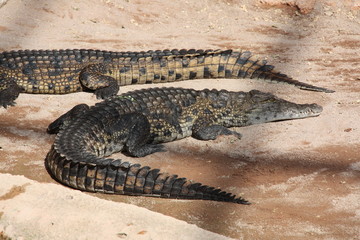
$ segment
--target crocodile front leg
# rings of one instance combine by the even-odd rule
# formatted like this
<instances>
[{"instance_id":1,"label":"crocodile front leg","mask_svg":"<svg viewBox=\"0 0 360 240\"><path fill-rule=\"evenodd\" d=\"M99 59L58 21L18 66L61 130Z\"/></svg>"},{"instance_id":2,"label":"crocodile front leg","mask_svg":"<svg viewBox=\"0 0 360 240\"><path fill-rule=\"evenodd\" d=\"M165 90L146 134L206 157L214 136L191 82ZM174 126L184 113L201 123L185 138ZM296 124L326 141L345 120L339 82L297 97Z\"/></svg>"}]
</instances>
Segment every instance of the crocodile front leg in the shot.
<instances>
[{"instance_id":1,"label":"crocodile front leg","mask_svg":"<svg viewBox=\"0 0 360 240\"><path fill-rule=\"evenodd\" d=\"M232 131L222 125L216 124L210 119L202 118L198 118L195 122L192 128L192 137L193 137L199 140L215 140L218 136L223 135L233 135L238 138L241 139L242 135L236 131Z\"/></svg>"}]
</instances>

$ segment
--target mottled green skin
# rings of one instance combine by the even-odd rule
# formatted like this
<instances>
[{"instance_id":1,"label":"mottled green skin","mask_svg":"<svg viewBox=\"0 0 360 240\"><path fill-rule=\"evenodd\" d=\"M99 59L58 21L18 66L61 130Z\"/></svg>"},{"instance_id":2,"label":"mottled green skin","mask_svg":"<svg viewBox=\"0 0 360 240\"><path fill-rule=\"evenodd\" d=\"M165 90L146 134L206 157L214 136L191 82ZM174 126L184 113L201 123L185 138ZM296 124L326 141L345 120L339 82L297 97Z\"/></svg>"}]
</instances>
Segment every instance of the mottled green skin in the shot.
<instances>
[{"instance_id":1,"label":"mottled green skin","mask_svg":"<svg viewBox=\"0 0 360 240\"><path fill-rule=\"evenodd\" d=\"M269 93L263 93L255 90L248 92L236 92L209 90L196 91L191 89L171 88L156 88L139 90L110 98L92 107L82 104L77 106L49 125L48 132L57 133L55 142L47 156L45 163L50 174L57 180L66 185L80 190L120 194L186 199L203 199L248 204L246 200L226 192L165 173L161 174L159 170L113 159L105 158L115 152L126 151L130 156L141 157L156 152L163 151L163 147L159 143L172 141L190 136L203 140L215 139L218 135L234 135L240 138L240 134L227 128L237 126L244 126L266 122L316 116L320 114L322 108L315 104L296 104L280 99Z\"/></svg>"},{"instance_id":2,"label":"mottled green skin","mask_svg":"<svg viewBox=\"0 0 360 240\"><path fill-rule=\"evenodd\" d=\"M69 49L65 50L25 50L5 52L0 53L0 106L14 105L14 101L20 93L63 94L81 91L94 91L99 98L106 98L116 94L122 85L170 82L192 79L211 78L255 78L264 79L291 84L303 89L327 92L333 92L326 89L299 82L283 74L273 71L273 66L267 64L265 60L260 60L249 52L238 52L230 50L171 50L140 52L115 52L96 50L86 50Z\"/></svg>"}]
</instances>

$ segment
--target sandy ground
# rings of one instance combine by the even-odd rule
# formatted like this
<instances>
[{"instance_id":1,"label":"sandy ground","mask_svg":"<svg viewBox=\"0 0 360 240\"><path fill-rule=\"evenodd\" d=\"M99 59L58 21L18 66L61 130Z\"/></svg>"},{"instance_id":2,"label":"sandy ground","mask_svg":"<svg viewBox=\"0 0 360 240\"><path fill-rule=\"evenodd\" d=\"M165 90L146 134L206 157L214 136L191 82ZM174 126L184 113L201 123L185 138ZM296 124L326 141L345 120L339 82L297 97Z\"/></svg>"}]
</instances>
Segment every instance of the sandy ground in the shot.
<instances>
[{"instance_id":1,"label":"sandy ground","mask_svg":"<svg viewBox=\"0 0 360 240\"><path fill-rule=\"evenodd\" d=\"M64 187L51 179L44 167L44 158L55 138L44 132L48 124L76 104L98 102L91 93L79 93L59 96L22 94L17 101L17 106L0 111L0 239L224 239L228 238L243 239L360 239L360 139L360 69L360 32L359 1L244 0L202 0L151 1L139 0L94 0L54 1L9 0L0 10L0 50L66 48L89 48L124 51L175 48L227 48L251 50L275 65L277 69L299 80L335 90L332 94L309 92L285 85L266 83L255 80L229 80L221 79L188 81L162 85L197 88L212 88L247 91L254 89L271 92L283 98L300 103L317 103L325 107L320 117L258 125L236 129L244 135L241 141L231 137L221 137L213 141L201 142L190 138L166 144L167 152L154 154L136 161L241 195L253 203L249 206L203 201L185 201L85 193ZM123 92L148 86L122 86ZM131 161L135 160L117 153L116 157Z\"/></svg>"}]
</instances>

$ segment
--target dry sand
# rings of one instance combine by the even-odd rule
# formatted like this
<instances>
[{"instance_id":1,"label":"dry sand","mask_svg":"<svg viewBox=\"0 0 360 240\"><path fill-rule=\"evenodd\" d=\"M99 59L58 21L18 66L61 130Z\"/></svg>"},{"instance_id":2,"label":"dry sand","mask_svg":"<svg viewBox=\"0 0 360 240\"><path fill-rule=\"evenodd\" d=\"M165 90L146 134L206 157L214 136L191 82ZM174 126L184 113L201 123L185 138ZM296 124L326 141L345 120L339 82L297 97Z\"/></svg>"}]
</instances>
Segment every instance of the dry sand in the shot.
<instances>
[{"instance_id":1,"label":"dry sand","mask_svg":"<svg viewBox=\"0 0 360 240\"><path fill-rule=\"evenodd\" d=\"M44 158L54 139L44 132L48 124L76 104L98 102L91 93L79 93L59 96L21 94L15 107L0 110L0 239L223 239L227 237L238 239L360 239L360 139L360 69L360 3L349 0L298 1L292 0L222 0L180 0L174 1L114 0L98 1L94 0L54 1L9 0L0 10L0 50L66 48L89 48L124 51L175 48L229 48L250 50L265 58L279 70L301 81L336 90L331 94L304 91L285 85L266 83L255 80L232 80L218 79L189 81L160 85L197 88L212 88L247 91L254 89L270 92L288 100L300 103L317 103L325 107L320 117L258 125L235 129L243 133L243 138L223 137L208 142L198 141L190 138L166 144L167 152L154 154L136 161L241 195L253 203L249 206L203 201L185 201L85 193L64 187L51 179L44 167ZM122 92L149 86L122 86ZM130 157L117 154L120 158L133 161Z\"/></svg>"}]
</instances>

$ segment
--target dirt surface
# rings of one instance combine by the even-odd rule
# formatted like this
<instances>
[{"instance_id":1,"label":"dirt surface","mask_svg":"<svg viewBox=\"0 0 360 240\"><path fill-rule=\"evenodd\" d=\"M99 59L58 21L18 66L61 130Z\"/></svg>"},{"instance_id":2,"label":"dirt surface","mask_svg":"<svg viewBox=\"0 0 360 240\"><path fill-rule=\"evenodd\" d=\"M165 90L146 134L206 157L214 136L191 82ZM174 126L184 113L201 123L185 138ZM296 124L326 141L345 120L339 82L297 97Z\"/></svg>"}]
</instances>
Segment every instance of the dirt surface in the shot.
<instances>
[{"instance_id":1,"label":"dirt surface","mask_svg":"<svg viewBox=\"0 0 360 240\"><path fill-rule=\"evenodd\" d=\"M25 239L123 239L223 239L221 235L237 239L360 239L360 121L360 27L359 2L350 0L297 1L293 0L222 0L181 0L173 1L117 0L33 1L9 0L0 10L0 50L66 48L90 48L122 51L182 48L228 48L249 50L266 59L279 70L301 81L335 90L332 94L303 91L290 86L251 80L230 80L224 79L198 80L158 85L165 86L192 87L197 89L212 88L247 91L254 89L270 92L288 100L300 103L317 103L325 107L320 117L258 125L236 129L244 135L240 141L232 137L220 137L214 141L202 142L190 138L166 144L167 152L154 154L136 161L241 195L253 203L249 206L203 201L184 201L84 193L64 187L51 179L44 167L44 158L55 138L45 133L46 126L57 117L78 103L94 104L98 100L90 93L79 93L59 96L53 95L20 95L16 107L0 110L0 238ZM148 87L139 85L122 87L121 92ZM133 162L135 160L121 154L115 155L120 158Z\"/></svg>"}]
</instances>

